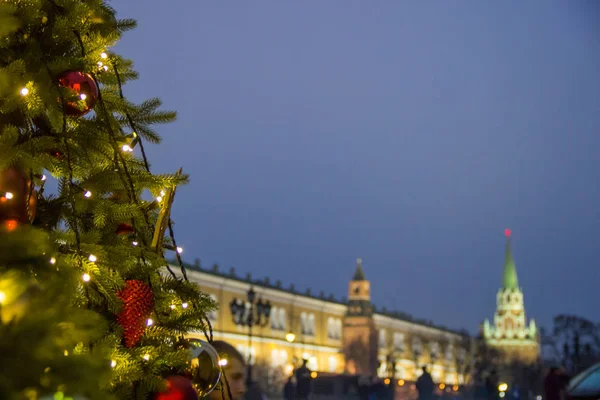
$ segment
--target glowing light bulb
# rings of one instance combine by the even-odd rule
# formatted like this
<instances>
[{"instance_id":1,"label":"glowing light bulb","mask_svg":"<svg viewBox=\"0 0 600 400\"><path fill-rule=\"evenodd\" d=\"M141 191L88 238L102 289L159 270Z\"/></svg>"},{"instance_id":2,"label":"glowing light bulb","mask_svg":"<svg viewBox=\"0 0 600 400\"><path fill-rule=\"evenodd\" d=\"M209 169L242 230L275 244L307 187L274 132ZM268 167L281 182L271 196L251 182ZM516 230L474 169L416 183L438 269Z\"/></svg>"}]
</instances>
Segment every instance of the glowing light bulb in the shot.
<instances>
[{"instance_id":1,"label":"glowing light bulb","mask_svg":"<svg viewBox=\"0 0 600 400\"><path fill-rule=\"evenodd\" d=\"M23 96L27 96L29 93L29 89L25 87L21 89L20 94Z\"/></svg>"},{"instance_id":2,"label":"glowing light bulb","mask_svg":"<svg viewBox=\"0 0 600 400\"><path fill-rule=\"evenodd\" d=\"M165 194L166 194L164 190L161 190L160 192L160 196L165 196Z\"/></svg>"},{"instance_id":3,"label":"glowing light bulb","mask_svg":"<svg viewBox=\"0 0 600 400\"><path fill-rule=\"evenodd\" d=\"M42 175L41 177L41 181L45 181L47 179L46 175Z\"/></svg>"},{"instance_id":4,"label":"glowing light bulb","mask_svg":"<svg viewBox=\"0 0 600 400\"><path fill-rule=\"evenodd\" d=\"M50 264L54 265L56 263L56 259L53 257L51 257L49 263L50 261Z\"/></svg>"},{"instance_id":5,"label":"glowing light bulb","mask_svg":"<svg viewBox=\"0 0 600 400\"><path fill-rule=\"evenodd\" d=\"M132 148L127 144L126 144L122 146L122 151L127 152L133 152L133 148Z\"/></svg>"},{"instance_id":6,"label":"glowing light bulb","mask_svg":"<svg viewBox=\"0 0 600 400\"><path fill-rule=\"evenodd\" d=\"M162 202L163 199L162 196L159 196L156 198L157 202L160 202L158 203Z\"/></svg>"},{"instance_id":7,"label":"glowing light bulb","mask_svg":"<svg viewBox=\"0 0 600 400\"><path fill-rule=\"evenodd\" d=\"M92 196L91 190L90 192L89 190L84 192L84 197L89 198Z\"/></svg>"},{"instance_id":8,"label":"glowing light bulb","mask_svg":"<svg viewBox=\"0 0 600 400\"><path fill-rule=\"evenodd\" d=\"M111 363L111 367L114 368L116 367L117 363L115 360L112 360Z\"/></svg>"},{"instance_id":9,"label":"glowing light bulb","mask_svg":"<svg viewBox=\"0 0 600 400\"><path fill-rule=\"evenodd\" d=\"M0 291L0 304L3 304L6 300L6 294L2 291Z\"/></svg>"},{"instance_id":10,"label":"glowing light bulb","mask_svg":"<svg viewBox=\"0 0 600 400\"><path fill-rule=\"evenodd\" d=\"M150 355L149 354L145 354L143 357L144 360L148 361L150 359Z\"/></svg>"},{"instance_id":11,"label":"glowing light bulb","mask_svg":"<svg viewBox=\"0 0 600 400\"><path fill-rule=\"evenodd\" d=\"M103 66L103 63L102 62L98 62L98 66L101 67Z\"/></svg>"},{"instance_id":12,"label":"glowing light bulb","mask_svg":"<svg viewBox=\"0 0 600 400\"><path fill-rule=\"evenodd\" d=\"M183 248L181 247L177 247L177 253L181 254L182 252L183 254Z\"/></svg>"},{"instance_id":13,"label":"glowing light bulb","mask_svg":"<svg viewBox=\"0 0 600 400\"><path fill-rule=\"evenodd\" d=\"M82 280L85 282L89 282L91 280L91 276L87 273L84 273L82 276Z\"/></svg>"},{"instance_id":14,"label":"glowing light bulb","mask_svg":"<svg viewBox=\"0 0 600 400\"><path fill-rule=\"evenodd\" d=\"M80 93L80 98L81 100L85 100L87 97L86 95L82 93L81 95Z\"/></svg>"},{"instance_id":15,"label":"glowing light bulb","mask_svg":"<svg viewBox=\"0 0 600 400\"><path fill-rule=\"evenodd\" d=\"M226 359L220 359L218 362L218 364L219 366L224 367L228 364L228 360Z\"/></svg>"},{"instance_id":16,"label":"glowing light bulb","mask_svg":"<svg viewBox=\"0 0 600 400\"><path fill-rule=\"evenodd\" d=\"M138 242L137 241L133 241L132 244L133 246L137 246L138 244Z\"/></svg>"},{"instance_id":17,"label":"glowing light bulb","mask_svg":"<svg viewBox=\"0 0 600 400\"><path fill-rule=\"evenodd\" d=\"M68 356L69 354L68 350L65 349L63 353L65 355L63 356Z\"/></svg>"},{"instance_id":18,"label":"glowing light bulb","mask_svg":"<svg viewBox=\"0 0 600 400\"><path fill-rule=\"evenodd\" d=\"M188 307L188 303L182 303L182 308L186 309Z\"/></svg>"},{"instance_id":19,"label":"glowing light bulb","mask_svg":"<svg viewBox=\"0 0 600 400\"><path fill-rule=\"evenodd\" d=\"M176 308L176 307L173 303L170 307L172 310Z\"/></svg>"},{"instance_id":20,"label":"glowing light bulb","mask_svg":"<svg viewBox=\"0 0 600 400\"><path fill-rule=\"evenodd\" d=\"M106 66L103 66L104 71L108 71L109 67L105 65Z\"/></svg>"},{"instance_id":21,"label":"glowing light bulb","mask_svg":"<svg viewBox=\"0 0 600 400\"><path fill-rule=\"evenodd\" d=\"M5 198L8 199L8 200L13 199L14 195L10 192L6 192L5 194Z\"/></svg>"},{"instance_id":22,"label":"glowing light bulb","mask_svg":"<svg viewBox=\"0 0 600 400\"><path fill-rule=\"evenodd\" d=\"M153 321L150 317L147 321L147 326L152 326L154 322Z\"/></svg>"},{"instance_id":23,"label":"glowing light bulb","mask_svg":"<svg viewBox=\"0 0 600 400\"><path fill-rule=\"evenodd\" d=\"M90 262L91 260L91 262L95 262L97 261L97 257L95 255L91 254L90 254L88 258Z\"/></svg>"},{"instance_id":24,"label":"glowing light bulb","mask_svg":"<svg viewBox=\"0 0 600 400\"><path fill-rule=\"evenodd\" d=\"M102 59L106 59L108 57L107 53L103 52L100 54L100 56Z\"/></svg>"}]
</instances>

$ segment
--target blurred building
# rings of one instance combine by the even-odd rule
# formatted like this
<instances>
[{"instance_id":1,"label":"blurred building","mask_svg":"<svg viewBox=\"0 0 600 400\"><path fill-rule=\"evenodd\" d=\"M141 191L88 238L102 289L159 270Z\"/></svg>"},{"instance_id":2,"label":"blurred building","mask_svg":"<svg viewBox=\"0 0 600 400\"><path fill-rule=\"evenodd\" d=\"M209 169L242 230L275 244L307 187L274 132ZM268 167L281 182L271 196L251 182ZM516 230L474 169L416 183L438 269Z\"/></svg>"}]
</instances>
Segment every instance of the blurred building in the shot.
<instances>
[{"instance_id":1,"label":"blurred building","mask_svg":"<svg viewBox=\"0 0 600 400\"><path fill-rule=\"evenodd\" d=\"M463 384L470 359L471 339L466 333L454 331L429 322L417 320L405 314L376 310L370 299L370 282L366 279L361 259L357 259L355 274L349 284L348 299L336 299L323 293L316 295L308 291L300 294L292 285L284 289L279 281L255 280L248 274L245 278L237 276L233 268L227 272L220 271L217 265L210 269L201 268L198 263L194 266L188 266L188 279L195 282L219 304L219 310L209 316L213 329L214 338L229 341L254 363L266 365L287 375L304 360L308 359L308 367L319 374L346 373L372 376L377 375L400 386L415 380L420 375L422 366L427 365L436 383L452 386ZM247 297L251 287L254 293L253 307L255 313L258 307L264 310L265 301L270 303L270 316L253 325L251 342L246 322L251 307Z\"/></svg>"},{"instance_id":2,"label":"blurred building","mask_svg":"<svg viewBox=\"0 0 600 400\"><path fill-rule=\"evenodd\" d=\"M482 334L487 344L491 347L497 349L507 362L518 361L528 365L537 362L540 354L538 333L534 320L527 321L522 290L519 286L516 268L511 249L511 230L505 230L506 240L505 259L502 286L497 294L497 307L492 325L486 318L482 327Z\"/></svg>"}]
</instances>

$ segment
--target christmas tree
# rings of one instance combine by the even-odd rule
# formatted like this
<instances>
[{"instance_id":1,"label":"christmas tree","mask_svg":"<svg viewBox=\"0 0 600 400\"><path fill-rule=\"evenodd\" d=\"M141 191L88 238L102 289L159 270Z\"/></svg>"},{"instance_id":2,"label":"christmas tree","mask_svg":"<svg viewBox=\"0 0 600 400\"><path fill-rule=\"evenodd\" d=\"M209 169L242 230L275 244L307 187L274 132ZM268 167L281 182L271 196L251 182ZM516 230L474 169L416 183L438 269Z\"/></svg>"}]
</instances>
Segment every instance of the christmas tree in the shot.
<instances>
[{"instance_id":1,"label":"christmas tree","mask_svg":"<svg viewBox=\"0 0 600 400\"><path fill-rule=\"evenodd\" d=\"M130 62L110 50L125 31L135 28L134 20L116 20L114 10L101 0L3 0L0 4L0 364L0 399L86 398L91 399L148 399L167 389L167 377L187 373L199 366L190 361L190 342L184 338L188 332L210 332L207 315L216 305L186 278L175 239L170 214L176 187L188 181L182 172L159 175L151 173L143 144L161 141L153 126L172 121L176 114L159 110L161 102L155 98L136 105L124 97L123 84L138 77ZM174 255L181 265L175 271L164 259ZM48 181L56 181L56 190L45 189Z\"/></svg>"}]
</instances>

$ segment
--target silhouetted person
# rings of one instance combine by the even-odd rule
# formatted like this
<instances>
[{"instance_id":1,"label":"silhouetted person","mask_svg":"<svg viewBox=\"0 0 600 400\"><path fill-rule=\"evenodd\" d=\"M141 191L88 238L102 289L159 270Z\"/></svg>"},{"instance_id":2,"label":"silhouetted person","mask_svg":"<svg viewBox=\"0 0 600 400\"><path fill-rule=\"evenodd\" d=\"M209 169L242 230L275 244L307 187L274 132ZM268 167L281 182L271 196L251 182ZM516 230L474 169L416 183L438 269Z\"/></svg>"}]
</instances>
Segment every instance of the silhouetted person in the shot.
<instances>
[{"instance_id":1,"label":"silhouetted person","mask_svg":"<svg viewBox=\"0 0 600 400\"><path fill-rule=\"evenodd\" d=\"M416 387L418 391L419 395L419 400L433 400L433 394L435 386L432 377L427 370L425 366L422 367L423 372L421 376L417 379L416 383Z\"/></svg>"},{"instance_id":2,"label":"silhouetted person","mask_svg":"<svg viewBox=\"0 0 600 400\"><path fill-rule=\"evenodd\" d=\"M556 367L551 367L549 371L544 380L544 396L545 400L565 400L566 396L566 388L568 380L562 370Z\"/></svg>"},{"instance_id":3,"label":"silhouetted person","mask_svg":"<svg viewBox=\"0 0 600 400\"><path fill-rule=\"evenodd\" d=\"M311 372L307 365L308 360L304 359L301 367L297 369L296 374L296 400L303 400L308 399L311 391Z\"/></svg>"},{"instance_id":4,"label":"silhouetted person","mask_svg":"<svg viewBox=\"0 0 600 400\"><path fill-rule=\"evenodd\" d=\"M295 378L294 376L290 376L284 386L284 399L287 400L295 400L296 396L296 389Z\"/></svg>"}]
</instances>

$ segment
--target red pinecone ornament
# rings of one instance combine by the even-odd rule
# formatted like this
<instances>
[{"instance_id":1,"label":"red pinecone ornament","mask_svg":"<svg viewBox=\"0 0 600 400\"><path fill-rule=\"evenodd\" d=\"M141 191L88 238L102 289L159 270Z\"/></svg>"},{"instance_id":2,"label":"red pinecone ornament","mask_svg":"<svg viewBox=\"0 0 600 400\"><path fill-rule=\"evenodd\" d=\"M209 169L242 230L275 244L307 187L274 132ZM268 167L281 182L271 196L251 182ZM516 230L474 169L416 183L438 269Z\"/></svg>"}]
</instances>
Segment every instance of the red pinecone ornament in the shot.
<instances>
[{"instance_id":1,"label":"red pinecone ornament","mask_svg":"<svg viewBox=\"0 0 600 400\"><path fill-rule=\"evenodd\" d=\"M150 316L154 305L153 293L147 284L139 280L127 280L123 290L116 293L123 302L123 307L117 318L117 322L124 328L124 343L126 347L130 348L135 346L141 339L144 334L147 325L147 320Z\"/></svg>"}]
</instances>

